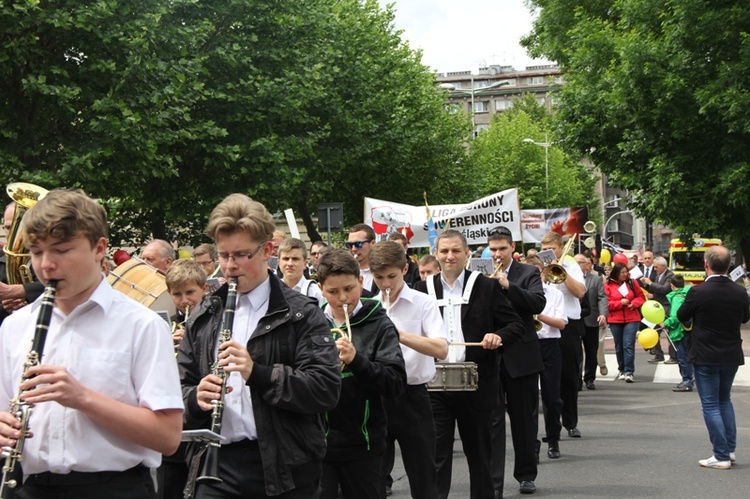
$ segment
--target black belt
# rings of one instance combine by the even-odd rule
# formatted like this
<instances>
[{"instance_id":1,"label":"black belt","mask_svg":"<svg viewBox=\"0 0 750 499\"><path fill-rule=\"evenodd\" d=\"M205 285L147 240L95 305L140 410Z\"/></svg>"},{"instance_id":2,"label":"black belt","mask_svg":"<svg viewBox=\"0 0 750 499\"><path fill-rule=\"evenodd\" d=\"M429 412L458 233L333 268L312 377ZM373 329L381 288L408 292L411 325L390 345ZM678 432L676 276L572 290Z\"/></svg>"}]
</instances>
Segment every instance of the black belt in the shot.
<instances>
[{"instance_id":1,"label":"black belt","mask_svg":"<svg viewBox=\"0 0 750 499\"><path fill-rule=\"evenodd\" d=\"M70 486L91 485L104 483L119 477L127 477L131 476L135 477L144 472L148 472L148 468L141 464L137 466L123 471L82 472L72 471L66 474L61 474L46 472L29 475L28 480L39 486Z\"/></svg>"}]
</instances>

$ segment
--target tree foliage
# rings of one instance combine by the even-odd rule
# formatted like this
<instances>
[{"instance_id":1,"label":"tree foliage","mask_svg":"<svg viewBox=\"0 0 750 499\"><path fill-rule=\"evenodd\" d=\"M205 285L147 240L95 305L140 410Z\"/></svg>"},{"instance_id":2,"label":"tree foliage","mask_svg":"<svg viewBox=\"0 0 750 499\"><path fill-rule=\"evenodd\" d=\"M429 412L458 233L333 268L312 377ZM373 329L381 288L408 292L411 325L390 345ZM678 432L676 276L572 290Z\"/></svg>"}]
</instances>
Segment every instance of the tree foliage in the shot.
<instances>
[{"instance_id":1,"label":"tree foliage","mask_svg":"<svg viewBox=\"0 0 750 499\"><path fill-rule=\"evenodd\" d=\"M246 192L275 211L292 206L315 236L312 218L317 202L343 201L348 221L361 219L362 197L371 196L419 204L423 190L433 191L437 203L464 179L462 143L469 127L467 117L443 112L443 96L434 90L433 76L420 61L420 54L407 46L393 26L393 10L381 10L375 0L171 0L99 0L95 2L14 0L0 6L0 147L0 182L30 181L47 186L80 187L104 201L109 211L115 242L138 243L150 235L164 238L180 230L183 242L197 242L212 206L230 192Z\"/></svg>"},{"instance_id":2,"label":"tree foliage","mask_svg":"<svg viewBox=\"0 0 750 499\"><path fill-rule=\"evenodd\" d=\"M591 158L619 186L636 193L636 209L639 214L670 225L683 232L713 234L741 242L744 254L750 254L750 233L745 219L750 207L750 187L746 181L750 172L750 13L747 3L736 0L713 2L706 0L530 0L531 7L541 9L532 33L523 41L532 54L558 61L565 74L566 83L558 109L565 134L581 153L591 151Z\"/></svg>"},{"instance_id":3,"label":"tree foliage","mask_svg":"<svg viewBox=\"0 0 750 499\"><path fill-rule=\"evenodd\" d=\"M544 107L539 106L533 96L527 95L524 100L517 99L511 109L495 116L488 130L479 134L471 148L470 163L479 179L479 197L517 186L522 209L570 207L591 205L591 214L599 213L593 191L594 183L591 172L580 163L580 158L570 155L558 145L560 141L550 131L554 120ZM549 141L548 152L544 147L524 142L527 137L540 144Z\"/></svg>"}]
</instances>

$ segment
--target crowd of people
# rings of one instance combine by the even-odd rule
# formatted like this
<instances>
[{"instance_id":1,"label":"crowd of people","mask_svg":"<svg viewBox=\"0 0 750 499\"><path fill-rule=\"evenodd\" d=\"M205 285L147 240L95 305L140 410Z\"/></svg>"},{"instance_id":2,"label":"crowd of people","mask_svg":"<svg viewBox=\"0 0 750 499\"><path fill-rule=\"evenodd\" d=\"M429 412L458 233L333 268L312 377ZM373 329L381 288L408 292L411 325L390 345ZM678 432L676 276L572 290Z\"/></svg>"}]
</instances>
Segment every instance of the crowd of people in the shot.
<instances>
[{"instance_id":1,"label":"crowd of people","mask_svg":"<svg viewBox=\"0 0 750 499\"><path fill-rule=\"evenodd\" d=\"M190 258L179 258L172 243L155 239L144 246L139 258L162 275L176 311L168 321L110 287L104 276L132 256L120 249L109 256L105 210L79 191L54 190L24 215L23 235L38 282L0 286L0 296L7 311L0 329L0 409L0 440L6 460L1 487L16 488L18 498L74 497L173 498L382 498L389 494L397 441L413 498L447 498L450 494L456 428L468 463L471 499L502 498L505 482L507 413L514 456L513 476L522 494L534 494L543 442L548 460L562 457L561 435L579 439L578 391L595 390L597 374L608 375L603 346L608 329L614 338L619 380L634 383L636 336L642 324L639 309L646 300L657 300L667 312L662 325L683 380L674 391L698 390L714 454L698 464L719 470L732 467L737 428L730 398L732 379L743 360L739 327L750 319L749 295L727 278L729 252L720 245L705 252L706 283L688 290L680 277L671 275L664 259L645 251L640 262L621 262L602 268L589 251L570 256L561 236L551 231L542 238L540 253L550 255L555 271L532 250L518 259L511 231L501 225L488 231L487 246L495 267L489 274L468 270L472 252L463 233L448 228L436 238L434 254L415 259L408 254L408 239L397 232L380 241L366 223L350 227L344 250L316 241L310 246L277 230L267 208L243 194L231 194L213 209L205 232L212 240L195 248ZM654 363L666 359L660 345L652 350Z\"/></svg>"}]
</instances>

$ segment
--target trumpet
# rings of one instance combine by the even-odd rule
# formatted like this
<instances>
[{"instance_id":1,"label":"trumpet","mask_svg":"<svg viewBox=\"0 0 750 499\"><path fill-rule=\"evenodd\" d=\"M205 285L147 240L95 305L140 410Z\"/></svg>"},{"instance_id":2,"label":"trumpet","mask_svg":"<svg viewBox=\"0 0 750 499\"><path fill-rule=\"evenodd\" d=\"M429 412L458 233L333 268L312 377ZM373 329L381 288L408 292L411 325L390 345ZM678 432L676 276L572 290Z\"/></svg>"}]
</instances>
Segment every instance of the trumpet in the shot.
<instances>
[{"instance_id":1,"label":"trumpet","mask_svg":"<svg viewBox=\"0 0 750 499\"><path fill-rule=\"evenodd\" d=\"M560 264L551 263L546 266L545 271L547 281L553 284L563 284L567 278L567 273L562 265ZM574 234L567 242L562 251L559 261L562 261L569 253L578 235Z\"/></svg>"},{"instance_id":2,"label":"trumpet","mask_svg":"<svg viewBox=\"0 0 750 499\"><path fill-rule=\"evenodd\" d=\"M534 313L533 317L535 328L535 329L537 332L541 330L543 327L543 322L538 319L538 315Z\"/></svg>"},{"instance_id":3,"label":"trumpet","mask_svg":"<svg viewBox=\"0 0 750 499\"><path fill-rule=\"evenodd\" d=\"M185 326L189 318L190 305L187 305L185 309L185 319L179 323L175 321L171 321L171 332L173 336L173 340L175 349L177 349L181 341L174 340L174 335L178 328Z\"/></svg>"}]
</instances>

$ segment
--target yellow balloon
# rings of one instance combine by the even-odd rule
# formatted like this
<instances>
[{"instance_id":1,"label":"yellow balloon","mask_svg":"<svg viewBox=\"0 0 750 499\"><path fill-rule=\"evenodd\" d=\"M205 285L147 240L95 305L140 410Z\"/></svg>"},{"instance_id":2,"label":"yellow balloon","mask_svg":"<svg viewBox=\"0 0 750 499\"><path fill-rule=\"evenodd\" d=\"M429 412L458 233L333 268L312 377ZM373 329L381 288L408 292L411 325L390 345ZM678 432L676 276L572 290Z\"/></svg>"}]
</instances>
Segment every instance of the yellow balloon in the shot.
<instances>
[{"instance_id":1,"label":"yellow balloon","mask_svg":"<svg viewBox=\"0 0 750 499\"><path fill-rule=\"evenodd\" d=\"M601 250L600 261L603 264L609 264L611 261L612 256L610 251L606 248L605 248Z\"/></svg>"},{"instance_id":2,"label":"yellow balloon","mask_svg":"<svg viewBox=\"0 0 750 499\"><path fill-rule=\"evenodd\" d=\"M184 249L180 249L179 251L178 249L178 255L179 259L191 259L192 257L189 251Z\"/></svg>"},{"instance_id":3,"label":"yellow balloon","mask_svg":"<svg viewBox=\"0 0 750 499\"><path fill-rule=\"evenodd\" d=\"M654 300L648 300L642 305L641 309L641 313L643 317L648 321L652 323L657 324L663 323L666 317L664 308L658 301Z\"/></svg>"},{"instance_id":4,"label":"yellow balloon","mask_svg":"<svg viewBox=\"0 0 750 499\"><path fill-rule=\"evenodd\" d=\"M637 339L640 345L645 349L650 349L654 347L659 341L659 333L655 330L651 328L647 328L639 332Z\"/></svg>"}]
</instances>

